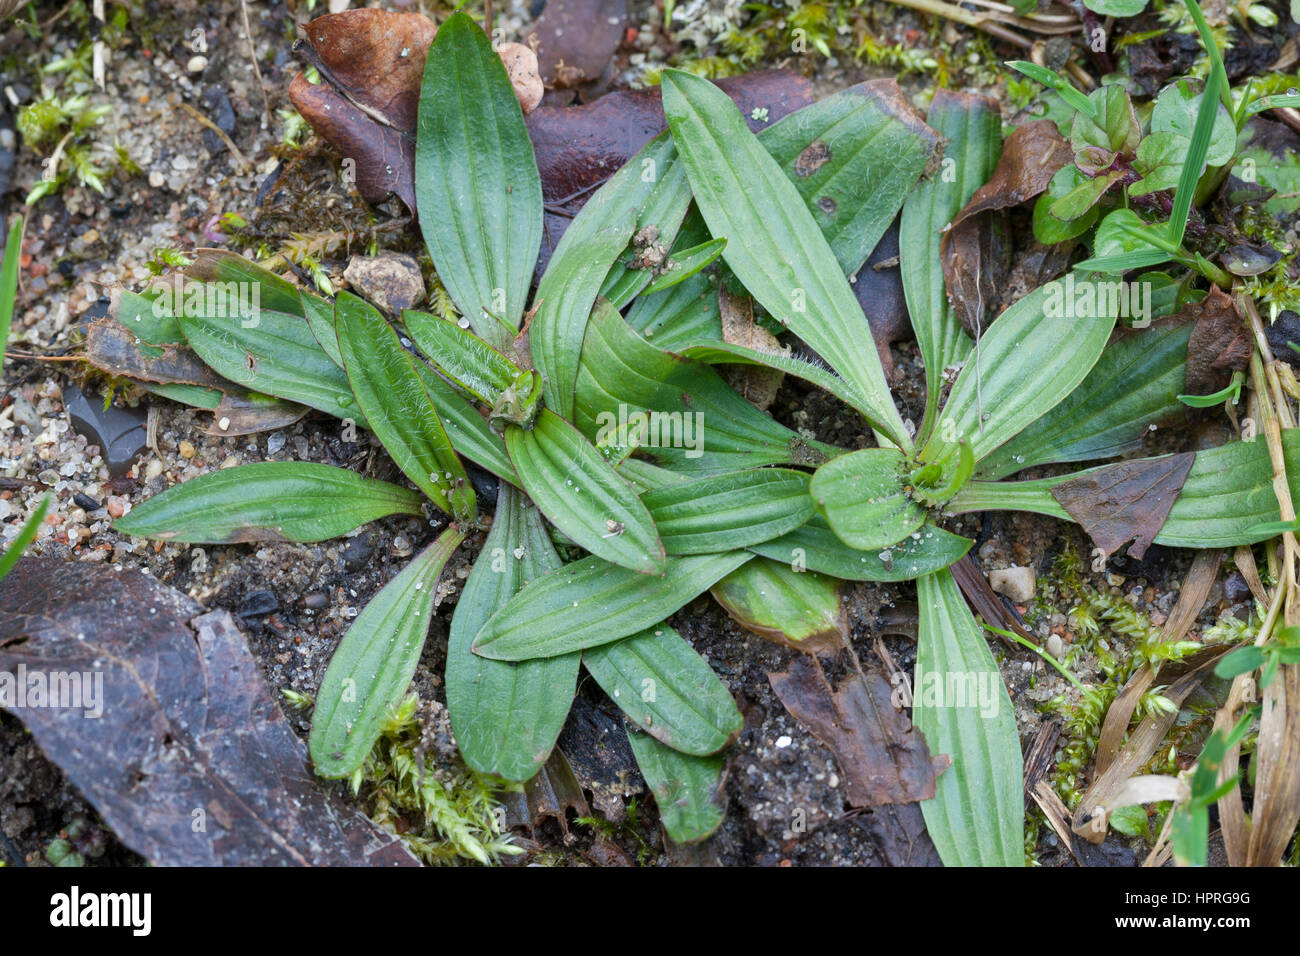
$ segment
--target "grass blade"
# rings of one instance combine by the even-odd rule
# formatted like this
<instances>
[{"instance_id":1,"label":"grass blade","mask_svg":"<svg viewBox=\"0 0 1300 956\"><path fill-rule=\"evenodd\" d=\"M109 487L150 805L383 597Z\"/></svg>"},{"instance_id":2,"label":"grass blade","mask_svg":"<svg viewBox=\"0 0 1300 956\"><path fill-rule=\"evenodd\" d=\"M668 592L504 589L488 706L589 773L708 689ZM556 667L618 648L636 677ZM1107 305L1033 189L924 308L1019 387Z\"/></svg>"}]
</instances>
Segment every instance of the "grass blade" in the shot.
<instances>
[{"instance_id":1,"label":"grass blade","mask_svg":"<svg viewBox=\"0 0 1300 956\"><path fill-rule=\"evenodd\" d=\"M11 224L4 248L3 262L0 266L0 373L3 369L4 353L7 349L14 311L21 253L21 242L23 227L23 218L19 214Z\"/></svg>"}]
</instances>

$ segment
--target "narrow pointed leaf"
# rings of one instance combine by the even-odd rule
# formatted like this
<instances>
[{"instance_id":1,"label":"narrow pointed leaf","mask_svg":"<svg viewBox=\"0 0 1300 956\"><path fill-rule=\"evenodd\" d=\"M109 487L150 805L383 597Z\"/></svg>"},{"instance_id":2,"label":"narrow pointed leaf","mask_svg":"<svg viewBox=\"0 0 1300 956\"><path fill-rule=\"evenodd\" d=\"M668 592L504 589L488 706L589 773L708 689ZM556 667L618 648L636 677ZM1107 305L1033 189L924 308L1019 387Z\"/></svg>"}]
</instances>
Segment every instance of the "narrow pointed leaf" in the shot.
<instances>
[{"instance_id":1,"label":"narrow pointed leaf","mask_svg":"<svg viewBox=\"0 0 1300 956\"><path fill-rule=\"evenodd\" d=\"M628 717L650 735L679 752L702 756L717 752L742 730L743 719L729 691L706 661L674 629L663 623L614 643L586 649L581 655L585 666L597 682Z\"/></svg>"},{"instance_id":2,"label":"narrow pointed leaf","mask_svg":"<svg viewBox=\"0 0 1300 956\"><path fill-rule=\"evenodd\" d=\"M913 681L913 724L920 729L932 754L948 754L953 764L939 777L936 797L920 802L929 834L946 866L1022 866L1024 861L1024 821L1023 762L1012 704L988 646L957 585L947 570L918 579L920 622L915 675Z\"/></svg>"},{"instance_id":3,"label":"narrow pointed leaf","mask_svg":"<svg viewBox=\"0 0 1300 956\"><path fill-rule=\"evenodd\" d=\"M717 259L725 249L726 239L714 239L674 254L671 258L671 265L651 281L643 290L643 294L653 294L673 286L694 275Z\"/></svg>"},{"instance_id":4,"label":"narrow pointed leaf","mask_svg":"<svg viewBox=\"0 0 1300 956\"><path fill-rule=\"evenodd\" d=\"M304 292L300 295L302 311L310 329L317 342L335 364L341 369L345 366L339 348L335 323L335 311L334 304L317 296Z\"/></svg>"},{"instance_id":5,"label":"narrow pointed leaf","mask_svg":"<svg viewBox=\"0 0 1300 956\"><path fill-rule=\"evenodd\" d=\"M475 495L464 468L450 442L431 399L415 369L413 356L402 348L396 334L376 308L346 292L339 295L335 304L338 344L352 390L362 410L389 455L408 478L443 511L458 520L471 521L476 513Z\"/></svg>"},{"instance_id":6,"label":"narrow pointed leaf","mask_svg":"<svg viewBox=\"0 0 1300 956\"><path fill-rule=\"evenodd\" d=\"M664 546L648 511L632 489L594 447L574 427L547 409L543 409L532 430L510 425L506 434L507 450L525 490L551 522L583 548L615 564L651 575L664 571Z\"/></svg>"},{"instance_id":7,"label":"narrow pointed leaf","mask_svg":"<svg viewBox=\"0 0 1300 956\"><path fill-rule=\"evenodd\" d=\"M673 842L687 844L704 840L720 826L725 815L720 796L724 769L724 758L719 755L701 757L681 753L661 743L653 737L629 728L628 737L638 765L654 797L665 832Z\"/></svg>"},{"instance_id":8,"label":"narrow pointed leaf","mask_svg":"<svg viewBox=\"0 0 1300 956\"><path fill-rule=\"evenodd\" d=\"M4 248L3 263L0 267L0 369L3 365L3 352L6 350L13 317L21 254L21 240L23 228L23 217L19 214L11 224Z\"/></svg>"},{"instance_id":9,"label":"narrow pointed leaf","mask_svg":"<svg viewBox=\"0 0 1300 956\"><path fill-rule=\"evenodd\" d=\"M900 452L887 448L871 448L840 456L821 466L814 475L810 487L810 494L835 534L850 547L864 550L884 548L899 542L922 526L926 516L925 510L905 492L906 462Z\"/></svg>"},{"instance_id":10,"label":"narrow pointed leaf","mask_svg":"<svg viewBox=\"0 0 1300 956\"><path fill-rule=\"evenodd\" d=\"M143 502L113 524L118 532L135 536L195 543L232 543L270 541L312 542L341 536L369 522L393 514L422 515L420 495L404 487L363 477L345 469L305 462L263 462L236 467L193 478Z\"/></svg>"},{"instance_id":11,"label":"narrow pointed leaf","mask_svg":"<svg viewBox=\"0 0 1300 956\"><path fill-rule=\"evenodd\" d=\"M508 76L488 37L465 13L456 13L440 26L428 54L419 103L415 165L417 206L423 234L441 281L462 313L489 344L500 344L505 334L501 323L518 329L533 273L542 234L542 189L532 145Z\"/></svg>"},{"instance_id":12,"label":"narrow pointed leaf","mask_svg":"<svg viewBox=\"0 0 1300 956\"><path fill-rule=\"evenodd\" d=\"M532 582L493 615L474 640L474 652L496 660L522 660L555 656L615 641L656 625L752 557L748 552L732 552L724 554L670 558L663 576L646 575L612 565L596 557L585 558Z\"/></svg>"},{"instance_id":13,"label":"narrow pointed leaf","mask_svg":"<svg viewBox=\"0 0 1300 956\"><path fill-rule=\"evenodd\" d=\"M944 369L965 360L973 345L947 298L939 250L944 231L975 193L992 175L1001 151L1000 111L994 100L940 90L935 95L926 122L946 139L944 170L920 183L907 199L900 222L900 272L911 322L924 362L927 404L922 436L927 435L936 414Z\"/></svg>"},{"instance_id":14,"label":"narrow pointed leaf","mask_svg":"<svg viewBox=\"0 0 1300 956\"><path fill-rule=\"evenodd\" d=\"M493 612L529 582L562 565L535 507L518 491L503 484L492 528L456 605L449 633L446 672L446 698L453 732L462 758L472 769L513 781L527 781L541 769L557 740L574 695L580 660L579 653L517 663L490 660L472 653L472 639Z\"/></svg>"},{"instance_id":15,"label":"narrow pointed leaf","mask_svg":"<svg viewBox=\"0 0 1300 956\"><path fill-rule=\"evenodd\" d=\"M449 439L456 451L509 483L519 487L519 480L506 452L503 436L492 430L489 423L473 404L451 384L423 361L415 363L415 369L443 423Z\"/></svg>"},{"instance_id":16,"label":"narrow pointed leaf","mask_svg":"<svg viewBox=\"0 0 1300 956\"><path fill-rule=\"evenodd\" d=\"M403 699L413 677L437 601L438 581L447 561L464 539L463 532L450 528L419 554L369 602L351 625L333 655L316 697L309 748L317 773L328 778L346 777L360 767L370 753L387 713Z\"/></svg>"},{"instance_id":17,"label":"narrow pointed leaf","mask_svg":"<svg viewBox=\"0 0 1300 956\"><path fill-rule=\"evenodd\" d=\"M478 336L454 322L427 313L408 311L403 314L403 323L415 344L447 377L491 407L501 392L510 387L521 372L516 365Z\"/></svg>"},{"instance_id":18,"label":"narrow pointed leaf","mask_svg":"<svg viewBox=\"0 0 1300 956\"><path fill-rule=\"evenodd\" d=\"M873 412L872 421L902 448L910 448L910 442L889 392L876 351L861 344L871 341L869 325L827 242L792 183L749 130L732 101L708 81L676 70L664 71L663 86L665 113L699 208L714 237L729 239L724 258L748 291L767 309L815 349L866 399Z\"/></svg>"}]
</instances>

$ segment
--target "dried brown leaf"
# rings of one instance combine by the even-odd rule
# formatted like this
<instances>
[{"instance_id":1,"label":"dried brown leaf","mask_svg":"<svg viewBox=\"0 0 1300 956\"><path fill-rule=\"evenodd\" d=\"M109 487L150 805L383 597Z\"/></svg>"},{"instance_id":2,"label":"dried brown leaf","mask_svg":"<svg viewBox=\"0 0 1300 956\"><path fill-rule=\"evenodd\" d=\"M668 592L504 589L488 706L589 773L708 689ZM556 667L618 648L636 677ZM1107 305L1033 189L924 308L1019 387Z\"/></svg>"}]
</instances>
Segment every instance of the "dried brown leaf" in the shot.
<instances>
[{"instance_id":1,"label":"dried brown leaf","mask_svg":"<svg viewBox=\"0 0 1300 956\"><path fill-rule=\"evenodd\" d=\"M1159 458L1120 462L1056 485L1051 490L1053 496L1108 557L1127 542L1133 541L1126 553L1139 561L1164 524L1196 457L1192 452Z\"/></svg>"},{"instance_id":2,"label":"dried brown leaf","mask_svg":"<svg viewBox=\"0 0 1300 956\"><path fill-rule=\"evenodd\" d=\"M1188 343L1186 378L1186 392L1194 395L1209 394L1226 387L1233 371L1245 371L1254 345L1251 333L1232 297L1211 283L1209 292L1201 302L1188 304L1178 314L1179 318L1195 322Z\"/></svg>"},{"instance_id":3,"label":"dried brown leaf","mask_svg":"<svg viewBox=\"0 0 1300 956\"><path fill-rule=\"evenodd\" d=\"M87 707L4 706L23 722L46 754L94 806L124 843L158 865L417 865L396 839L353 809L334 802L309 770L307 751L269 695L241 632L226 611L203 614L200 604L138 571L45 558L26 558L0 586L0 672L47 680L57 673L76 675L97 699L98 718L86 717Z\"/></svg>"},{"instance_id":4,"label":"dried brown leaf","mask_svg":"<svg viewBox=\"0 0 1300 956\"><path fill-rule=\"evenodd\" d=\"M922 736L904 713L893 706L890 685L875 671L866 672L833 690L815 656L799 655L785 672L768 673L770 684L786 709L833 752L845 776L849 803L858 807L913 802L932 798L936 791L936 776L952 763L947 756L932 757Z\"/></svg>"}]
</instances>

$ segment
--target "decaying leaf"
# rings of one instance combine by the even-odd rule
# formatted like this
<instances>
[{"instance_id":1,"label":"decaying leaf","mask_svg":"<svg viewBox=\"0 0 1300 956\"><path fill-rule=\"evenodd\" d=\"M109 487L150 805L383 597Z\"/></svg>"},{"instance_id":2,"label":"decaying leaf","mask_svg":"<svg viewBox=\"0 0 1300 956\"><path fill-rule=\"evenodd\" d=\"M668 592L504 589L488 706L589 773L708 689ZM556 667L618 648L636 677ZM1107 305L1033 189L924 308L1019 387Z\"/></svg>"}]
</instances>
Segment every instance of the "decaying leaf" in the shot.
<instances>
[{"instance_id":1,"label":"decaying leaf","mask_svg":"<svg viewBox=\"0 0 1300 956\"><path fill-rule=\"evenodd\" d=\"M1133 541L1126 553L1139 561L1163 526L1196 457L1192 452L1156 458L1121 462L1095 470L1054 486L1051 490L1052 495L1108 557L1127 542Z\"/></svg>"},{"instance_id":2,"label":"decaying leaf","mask_svg":"<svg viewBox=\"0 0 1300 956\"><path fill-rule=\"evenodd\" d=\"M747 295L733 293L721 282L718 293L723 341L770 354L790 354L790 348L782 345L776 337L754 321L753 300ZM777 393L785 375L778 370L756 365L729 365L722 367L723 376L733 388L762 411L769 408Z\"/></svg>"},{"instance_id":3,"label":"decaying leaf","mask_svg":"<svg viewBox=\"0 0 1300 956\"><path fill-rule=\"evenodd\" d=\"M234 387L230 382L217 375L188 348L182 345L149 346L138 339L113 316L96 319L86 330L84 358L93 366L111 375L162 384L189 384L223 391Z\"/></svg>"},{"instance_id":4,"label":"decaying leaf","mask_svg":"<svg viewBox=\"0 0 1300 956\"><path fill-rule=\"evenodd\" d=\"M1069 144L1061 137L1053 120L1039 120L1020 125L1006 139L1000 159L990 180L976 192L953 221L941 244L941 260L948 297L968 333L976 337L984 324L984 317L1010 303L1001 302L1001 283L995 267L1000 259L996 244L996 221L992 213L1018 205L1045 191L1056 172L1072 158Z\"/></svg>"},{"instance_id":5,"label":"decaying leaf","mask_svg":"<svg viewBox=\"0 0 1300 956\"><path fill-rule=\"evenodd\" d=\"M623 38L627 15L626 0L548 0L531 31L537 38L537 60L541 76L546 85L556 88L569 88L600 79Z\"/></svg>"},{"instance_id":6,"label":"decaying leaf","mask_svg":"<svg viewBox=\"0 0 1300 956\"><path fill-rule=\"evenodd\" d=\"M877 350L887 378L892 380L895 375L890 343L912 338L913 332L907 308L900 269L899 225L896 219L881 237L865 263L852 280L855 294L869 322Z\"/></svg>"},{"instance_id":7,"label":"decaying leaf","mask_svg":"<svg viewBox=\"0 0 1300 956\"><path fill-rule=\"evenodd\" d=\"M1004 630L1012 631L1029 640L1037 640L1004 604L1000 596L994 591L973 557L968 553L950 566L949 570L972 609L986 623ZM1002 637L1003 643L1010 643L1007 638Z\"/></svg>"},{"instance_id":8,"label":"decaying leaf","mask_svg":"<svg viewBox=\"0 0 1300 956\"><path fill-rule=\"evenodd\" d=\"M893 706L890 686L880 674L871 670L833 690L815 656L800 655L785 672L769 673L769 682L786 709L832 750L845 777L849 802L856 807L915 802L932 798L936 791L936 778L951 762L947 756L932 757L922 735L916 731L904 713Z\"/></svg>"},{"instance_id":9,"label":"decaying leaf","mask_svg":"<svg viewBox=\"0 0 1300 956\"><path fill-rule=\"evenodd\" d=\"M1178 319L1194 321L1188 344L1186 374L1186 392L1192 395L1210 394L1226 387L1234 371L1245 371L1254 344L1251 333L1232 297L1212 283L1203 301L1188 304L1178 313Z\"/></svg>"},{"instance_id":10,"label":"decaying leaf","mask_svg":"<svg viewBox=\"0 0 1300 956\"><path fill-rule=\"evenodd\" d=\"M569 838L568 813L571 809L578 816L589 816L591 811L582 789L561 748L555 746L550 756L537 774L524 784L522 790L508 791L501 797L507 814L506 821L509 827L524 827L535 836L538 827L548 818L555 821L567 839Z\"/></svg>"},{"instance_id":11,"label":"decaying leaf","mask_svg":"<svg viewBox=\"0 0 1300 956\"><path fill-rule=\"evenodd\" d=\"M158 865L417 865L395 838L357 812L333 802L310 773L306 750L268 693L244 638L227 611L207 613L191 599L140 572L46 558L26 558L0 586L0 691L9 677L27 692L23 700L0 693L0 703L25 724L45 753L81 791L124 843ZM34 702L34 686L63 694L81 691L74 707Z\"/></svg>"}]
</instances>

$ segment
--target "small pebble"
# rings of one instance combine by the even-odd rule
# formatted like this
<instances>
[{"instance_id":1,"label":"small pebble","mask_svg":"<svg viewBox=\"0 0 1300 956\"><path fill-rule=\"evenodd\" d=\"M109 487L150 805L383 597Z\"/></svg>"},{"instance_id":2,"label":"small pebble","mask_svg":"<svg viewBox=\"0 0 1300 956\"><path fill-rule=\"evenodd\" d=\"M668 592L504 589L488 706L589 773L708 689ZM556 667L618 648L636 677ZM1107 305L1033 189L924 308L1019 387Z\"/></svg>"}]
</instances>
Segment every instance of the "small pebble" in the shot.
<instances>
[{"instance_id":1,"label":"small pebble","mask_svg":"<svg viewBox=\"0 0 1300 956\"><path fill-rule=\"evenodd\" d=\"M187 460L193 459L196 454L195 446L187 440L183 440L179 443L178 450L181 457Z\"/></svg>"},{"instance_id":2,"label":"small pebble","mask_svg":"<svg viewBox=\"0 0 1300 956\"><path fill-rule=\"evenodd\" d=\"M1017 604L1025 604L1034 597L1036 580L1032 567L1013 566L1009 568L989 571L989 584L995 592L1005 595Z\"/></svg>"},{"instance_id":3,"label":"small pebble","mask_svg":"<svg viewBox=\"0 0 1300 956\"><path fill-rule=\"evenodd\" d=\"M110 517L116 519L122 517L126 512L129 507L129 502L126 498L119 496L108 496L106 503L106 508Z\"/></svg>"},{"instance_id":4,"label":"small pebble","mask_svg":"<svg viewBox=\"0 0 1300 956\"><path fill-rule=\"evenodd\" d=\"M93 498L81 492L76 492L73 497L74 503L79 507L88 512L92 512L100 509L104 506L98 502Z\"/></svg>"},{"instance_id":5,"label":"small pebble","mask_svg":"<svg viewBox=\"0 0 1300 956\"><path fill-rule=\"evenodd\" d=\"M1056 634L1051 634L1048 638L1046 648L1048 653L1055 659L1060 660L1064 653L1064 644L1060 636Z\"/></svg>"},{"instance_id":6,"label":"small pebble","mask_svg":"<svg viewBox=\"0 0 1300 956\"><path fill-rule=\"evenodd\" d=\"M207 67L209 62L206 56L196 55L189 59L187 66L187 70L191 73L202 73Z\"/></svg>"},{"instance_id":7,"label":"small pebble","mask_svg":"<svg viewBox=\"0 0 1300 956\"><path fill-rule=\"evenodd\" d=\"M781 735L775 742L775 746L780 749L789 747L792 743L792 738L787 735Z\"/></svg>"}]
</instances>

